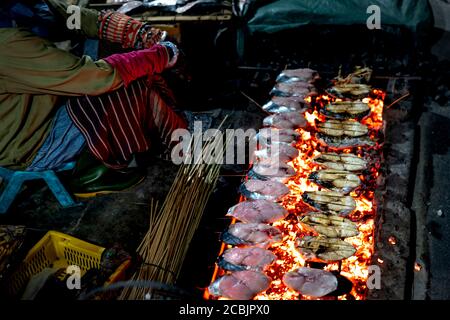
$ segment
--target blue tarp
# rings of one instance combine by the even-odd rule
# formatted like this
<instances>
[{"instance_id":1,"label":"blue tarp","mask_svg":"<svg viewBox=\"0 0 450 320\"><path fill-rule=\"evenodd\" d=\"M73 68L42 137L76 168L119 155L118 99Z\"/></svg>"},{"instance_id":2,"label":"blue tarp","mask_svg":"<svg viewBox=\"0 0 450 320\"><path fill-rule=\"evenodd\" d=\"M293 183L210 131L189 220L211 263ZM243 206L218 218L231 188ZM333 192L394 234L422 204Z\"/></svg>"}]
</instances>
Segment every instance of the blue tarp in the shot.
<instances>
[{"instance_id":1,"label":"blue tarp","mask_svg":"<svg viewBox=\"0 0 450 320\"><path fill-rule=\"evenodd\" d=\"M287 0L265 1L255 0L252 4L254 7L247 12L251 16L246 16L249 28L251 32L261 32L272 33L284 30L296 28L306 25L365 25L370 15L366 9L371 5L376 5L380 7L381 19L381 29L383 25L400 25L414 30L420 25L432 24L432 14L431 9L427 0Z\"/></svg>"}]
</instances>

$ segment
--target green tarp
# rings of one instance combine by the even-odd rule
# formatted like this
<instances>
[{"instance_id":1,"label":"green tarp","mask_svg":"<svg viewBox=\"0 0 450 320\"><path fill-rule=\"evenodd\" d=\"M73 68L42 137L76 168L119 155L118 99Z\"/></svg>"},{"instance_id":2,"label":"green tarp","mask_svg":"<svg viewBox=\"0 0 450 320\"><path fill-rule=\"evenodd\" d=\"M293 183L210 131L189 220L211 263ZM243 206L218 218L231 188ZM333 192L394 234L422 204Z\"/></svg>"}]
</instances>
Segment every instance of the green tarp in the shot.
<instances>
[{"instance_id":1,"label":"green tarp","mask_svg":"<svg viewBox=\"0 0 450 320\"><path fill-rule=\"evenodd\" d=\"M366 22L370 15L366 9L371 5L376 5L380 7L381 19L381 29L383 25L400 25L411 29L415 29L421 24L428 24L432 23L432 14L427 0L281 0L271 1L257 0L252 3L253 8L249 10L246 19L251 32L263 32L272 33L311 24L318 25L366 25Z\"/></svg>"}]
</instances>

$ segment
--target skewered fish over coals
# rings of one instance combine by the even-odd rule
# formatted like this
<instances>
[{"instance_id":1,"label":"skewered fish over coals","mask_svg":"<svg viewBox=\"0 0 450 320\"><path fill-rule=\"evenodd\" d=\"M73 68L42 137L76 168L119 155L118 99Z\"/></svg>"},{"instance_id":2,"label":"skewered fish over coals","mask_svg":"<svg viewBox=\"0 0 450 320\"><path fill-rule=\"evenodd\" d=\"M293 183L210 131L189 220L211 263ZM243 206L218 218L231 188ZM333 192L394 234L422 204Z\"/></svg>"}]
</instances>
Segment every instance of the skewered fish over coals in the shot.
<instances>
[{"instance_id":1,"label":"skewered fish over coals","mask_svg":"<svg viewBox=\"0 0 450 320\"><path fill-rule=\"evenodd\" d=\"M337 192L327 191L307 191L301 195L304 202L321 211L333 212L337 214L346 215L350 213L355 210L356 206L356 202L352 197L343 195L343 194Z\"/></svg>"},{"instance_id":2,"label":"skewered fish over coals","mask_svg":"<svg viewBox=\"0 0 450 320\"><path fill-rule=\"evenodd\" d=\"M323 107L319 109L319 112L324 115L328 118L339 119L356 119L360 120L370 114L371 110L367 103L360 101L338 101L340 102L335 102L328 104Z\"/></svg>"},{"instance_id":3,"label":"skewered fish over coals","mask_svg":"<svg viewBox=\"0 0 450 320\"><path fill-rule=\"evenodd\" d=\"M279 83L274 86L270 93L273 96L288 97L297 96L304 97L311 93L317 93L317 91L313 85L309 83L305 82L294 82L290 83Z\"/></svg>"},{"instance_id":4,"label":"skewered fish over coals","mask_svg":"<svg viewBox=\"0 0 450 320\"><path fill-rule=\"evenodd\" d=\"M338 148L343 148L366 145L370 146L375 144L370 140L367 134L368 130L367 126L354 120L346 120L342 121L338 120L329 120L318 124L317 127L318 132L316 136L320 142L328 146Z\"/></svg>"},{"instance_id":5,"label":"skewered fish over coals","mask_svg":"<svg viewBox=\"0 0 450 320\"><path fill-rule=\"evenodd\" d=\"M317 71L307 68L301 68L299 69L295 69L285 70L277 77L276 82L311 82L311 83L320 78L320 77Z\"/></svg>"},{"instance_id":6,"label":"skewered fish over coals","mask_svg":"<svg viewBox=\"0 0 450 320\"><path fill-rule=\"evenodd\" d=\"M345 171L328 169L326 170L322 170L311 172L308 179L323 187L333 191L340 192L344 194L348 194L349 193L356 188L361 184L361 180L356 174Z\"/></svg>"},{"instance_id":7,"label":"skewered fish over coals","mask_svg":"<svg viewBox=\"0 0 450 320\"><path fill-rule=\"evenodd\" d=\"M254 200L252 201L244 201L230 208L227 213L227 216L231 216L243 222L250 223L272 223L283 219L288 215L288 211L285 208L278 204L267 200Z\"/></svg>"},{"instance_id":8,"label":"skewered fish over coals","mask_svg":"<svg viewBox=\"0 0 450 320\"><path fill-rule=\"evenodd\" d=\"M305 237L298 239L296 244L299 252L308 260L336 261L348 258L354 254L356 250L351 244L340 239L334 238L329 238L321 236L316 237L310 236L305 236Z\"/></svg>"},{"instance_id":9,"label":"skewered fish over coals","mask_svg":"<svg viewBox=\"0 0 450 320\"><path fill-rule=\"evenodd\" d=\"M306 225L310 227L319 234L331 238L344 238L356 236L360 233L359 232L356 224L350 220L346 218L341 217L331 214L323 212L310 212L305 215L298 217L299 222Z\"/></svg>"},{"instance_id":10,"label":"skewered fish over coals","mask_svg":"<svg viewBox=\"0 0 450 320\"><path fill-rule=\"evenodd\" d=\"M267 146L259 150L255 150L254 155L259 161L272 161L288 162L296 158L299 154L299 150L295 148L290 144L284 143L281 143L273 145Z\"/></svg>"},{"instance_id":11,"label":"skewered fish over coals","mask_svg":"<svg viewBox=\"0 0 450 320\"><path fill-rule=\"evenodd\" d=\"M226 250L219 258L218 265L223 269L231 271L241 271L246 270L263 271L268 266L274 262L277 256L270 251L256 247L243 247L245 248L234 247Z\"/></svg>"},{"instance_id":12,"label":"skewered fish over coals","mask_svg":"<svg viewBox=\"0 0 450 320\"><path fill-rule=\"evenodd\" d=\"M256 136L256 138L259 144L265 146L270 145L274 143L278 143L282 142L287 143L292 143L296 141L300 136L300 134L294 130L290 129L263 128L261 128Z\"/></svg>"},{"instance_id":13,"label":"skewered fish over coals","mask_svg":"<svg viewBox=\"0 0 450 320\"><path fill-rule=\"evenodd\" d=\"M357 156L353 154L341 153L343 154L331 153L323 153L313 159L313 163L317 164L326 169L339 170L344 170L354 172L359 172L365 170L367 167L367 161L364 159Z\"/></svg>"},{"instance_id":14,"label":"skewered fish over coals","mask_svg":"<svg viewBox=\"0 0 450 320\"><path fill-rule=\"evenodd\" d=\"M286 113L276 114L266 117L263 121L263 125L275 128L282 129L289 129L302 128L306 126L307 122L305 118L301 113L297 112L290 112Z\"/></svg>"},{"instance_id":15,"label":"skewered fish over coals","mask_svg":"<svg viewBox=\"0 0 450 320\"><path fill-rule=\"evenodd\" d=\"M336 95L340 97L360 98L368 96L371 90L371 86L364 84L357 84L349 83L347 84L343 84L334 86L328 90L331 94Z\"/></svg>"},{"instance_id":16,"label":"skewered fish over coals","mask_svg":"<svg viewBox=\"0 0 450 320\"><path fill-rule=\"evenodd\" d=\"M260 161L253 164L252 168L248 174L249 177L261 180L273 180L285 183L289 178L296 175L295 169L291 166L285 163L278 160L272 161Z\"/></svg>"},{"instance_id":17,"label":"skewered fish over coals","mask_svg":"<svg viewBox=\"0 0 450 320\"><path fill-rule=\"evenodd\" d=\"M356 121L352 120L346 120L342 121L338 120L328 120L324 122L317 124L318 131L329 136L336 137L348 136L351 137L360 137L366 135L368 132L368 127Z\"/></svg>"},{"instance_id":18,"label":"skewered fish over coals","mask_svg":"<svg viewBox=\"0 0 450 320\"><path fill-rule=\"evenodd\" d=\"M260 199L273 201L277 201L286 196L290 192L289 188L285 185L283 183L271 180L264 181L260 180L252 179L247 181L240 186L240 192L247 198L256 200Z\"/></svg>"},{"instance_id":19,"label":"skewered fish over coals","mask_svg":"<svg viewBox=\"0 0 450 320\"><path fill-rule=\"evenodd\" d=\"M260 293L268 289L269 288L271 279L262 272L247 270L249 271L237 271L230 274L227 274L213 282L208 288L209 293L215 296L223 297L235 300L250 300Z\"/></svg>"},{"instance_id":20,"label":"skewered fish over coals","mask_svg":"<svg viewBox=\"0 0 450 320\"><path fill-rule=\"evenodd\" d=\"M308 95L307 94L303 95L290 97L281 97L275 96L270 99L272 100L261 107L267 112L275 114L281 113L296 112L302 113L302 112L306 111L304 98Z\"/></svg>"},{"instance_id":21,"label":"skewered fish over coals","mask_svg":"<svg viewBox=\"0 0 450 320\"><path fill-rule=\"evenodd\" d=\"M307 296L316 297L322 297L336 290L338 285L337 278L330 272L324 270L302 267L287 273L283 277L283 283L289 288L298 292L303 295Z\"/></svg>"},{"instance_id":22,"label":"skewered fish over coals","mask_svg":"<svg viewBox=\"0 0 450 320\"><path fill-rule=\"evenodd\" d=\"M282 240L282 236L281 231L277 228L266 224L258 223L237 223L230 225L226 232L223 232L221 237L222 241L228 244L233 245L246 245L263 247L264 248L268 246L273 243L279 242Z\"/></svg>"}]
</instances>

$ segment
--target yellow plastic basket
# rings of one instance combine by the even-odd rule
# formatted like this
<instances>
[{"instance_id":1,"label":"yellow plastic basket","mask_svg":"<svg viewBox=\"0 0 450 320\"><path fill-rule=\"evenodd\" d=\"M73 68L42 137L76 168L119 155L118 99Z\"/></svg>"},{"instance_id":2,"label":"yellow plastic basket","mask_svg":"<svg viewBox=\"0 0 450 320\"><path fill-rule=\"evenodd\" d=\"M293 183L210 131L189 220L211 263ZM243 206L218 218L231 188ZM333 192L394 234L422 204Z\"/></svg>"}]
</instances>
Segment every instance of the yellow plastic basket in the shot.
<instances>
[{"instance_id":1,"label":"yellow plastic basket","mask_svg":"<svg viewBox=\"0 0 450 320\"><path fill-rule=\"evenodd\" d=\"M39 273L47 267L58 268L65 268L72 264L80 267L82 275L88 270L92 268L99 268L102 254L105 248L97 246L62 233L54 231L49 231L28 253L16 272L11 276L8 287L9 294L13 296L17 295L24 289L31 277Z\"/></svg>"}]
</instances>

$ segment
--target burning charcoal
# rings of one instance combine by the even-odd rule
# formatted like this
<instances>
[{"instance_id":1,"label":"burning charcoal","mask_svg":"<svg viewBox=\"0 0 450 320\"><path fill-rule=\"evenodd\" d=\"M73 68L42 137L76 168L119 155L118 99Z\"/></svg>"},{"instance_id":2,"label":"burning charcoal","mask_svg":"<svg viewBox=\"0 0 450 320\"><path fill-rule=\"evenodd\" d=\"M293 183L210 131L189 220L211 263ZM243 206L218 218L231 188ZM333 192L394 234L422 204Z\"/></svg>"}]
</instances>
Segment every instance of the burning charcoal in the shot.
<instances>
[{"instance_id":1,"label":"burning charcoal","mask_svg":"<svg viewBox=\"0 0 450 320\"><path fill-rule=\"evenodd\" d=\"M315 163L326 169L340 170L344 170L354 172L359 172L365 170L367 167L367 161L353 154L341 153L343 154L331 153L323 153L316 157L313 161Z\"/></svg>"},{"instance_id":2,"label":"burning charcoal","mask_svg":"<svg viewBox=\"0 0 450 320\"><path fill-rule=\"evenodd\" d=\"M295 148L291 145L286 143L280 143L273 146L267 146L261 149L254 152L254 154L258 161L277 161L285 163L290 161L296 158L299 154L299 150Z\"/></svg>"},{"instance_id":3,"label":"burning charcoal","mask_svg":"<svg viewBox=\"0 0 450 320\"><path fill-rule=\"evenodd\" d=\"M311 93L317 93L317 91L313 85L309 83L305 82L293 82L291 83L279 83L274 86L270 93L272 96L287 97L304 97Z\"/></svg>"},{"instance_id":4,"label":"burning charcoal","mask_svg":"<svg viewBox=\"0 0 450 320\"><path fill-rule=\"evenodd\" d=\"M270 251L261 248L255 247L246 247L244 248L234 248L228 249L223 253L219 259L218 265L223 269L231 271L239 271L248 270L261 271L274 262L277 256Z\"/></svg>"},{"instance_id":5,"label":"burning charcoal","mask_svg":"<svg viewBox=\"0 0 450 320\"><path fill-rule=\"evenodd\" d=\"M253 245L264 248L268 246L273 243L280 242L282 239L282 235L279 229L266 224L258 223L236 223L229 226L229 227L226 231L222 233L222 241L228 244L233 245Z\"/></svg>"},{"instance_id":6,"label":"burning charcoal","mask_svg":"<svg viewBox=\"0 0 450 320\"><path fill-rule=\"evenodd\" d=\"M328 92L339 97L349 97L354 99L356 98L360 98L367 97L371 91L371 87L369 85L363 84L354 84L351 83L347 84L343 84L334 86L328 90Z\"/></svg>"},{"instance_id":7,"label":"burning charcoal","mask_svg":"<svg viewBox=\"0 0 450 320\"><path fill-rule=\"evenodd\" d=\"M361 181L359 177L355 174L351 173L347 171L333 170L327 169L329 170L321 170L313 172L309 175L308 179L323 187L333 191L340 192L344 194L348 194L360 185Z\"/></svg>"},{"instance_id":8,"label":"burning charcoal","mask_svg":"<svg viewBox=\"0 0 450 320\"><path fill-rule=\"evenodd\" d=\"M302 267L290 272L286 273L283 277L283 283L288 287L298 292L303 295L313 297L322 297L336 290L338 285L337 278L330 272L324 270Z\"/></svg>"},{"instance_id":9,"label":"burning charcoal","mask_svg":"<svg viewBox=\"0 0 450 320\"><path fill-rule=\"evenodd\" d=\"M306 126L307 122L303 115L299 112L287 112L289 113L284 113L272 115L267 117L263 121L263 125L266 126L281 129L289 129L302 128Z\"/></svg>"},{"instance_id":10,"label":"burning charcoal","mask_svg":"<svg viewBox=\"0 0 450 320\"><path fill-rule=\"evenodd\" d=\"M308 191L302 194L303 201L321 211L333 212L337 214L343 215L347 215L354 211L356 207L356 203L354 199L350 196L346 196L340 193L329 191Z\"/></svg>"},{"instance_id":11,"label":"burning charcoal","mask_svg":"<svg viewBox=\"0 0 450 320\"><path fill-rule=\"evenodd\" d=\"M277 77L276 81L280 83L285 82L289 83L290 82L309 82L311 83L320 78L320 77L317 71L307 68L303 68L301 69L297 69L285 70Z\"/></svg>"},{"instance_id":12,"label":"burning charcoal","mask_svg":"<svg viewBox=\"0 0 450 320\"><path fill-rule=\"evenodd\" d=\"M356 236L360 233L355 223L348 219L331 214L323 212L311 212L297 219L303 224L305 224L310 227L316 232L321 235L331 238L343 238Z\"/></svg>"},{"instance_id":13,"label":"burning charcoal","mask_svg":"<svg viewBox=\"0 0 450 320\"><path fill-rule=\"evenodd\" d=\"M324 115L328 118L344 120L345 119L356 119L360 120L370 114L371 110L367 103L360 101L338 101L340 102L335 102L328 104L323 107L319 109L319 112Z\"/></svg>"},{"instance_id":14,"label":"burning charcoal","mask_svg":"<svg viewBox=\"0 0 450 320\"><path fill-rule=\"evenodd\" d=\"M264 200L255 200L251 201L244 201L230 208L227 213L227 216L231 216L243 222L250 223L272 223L284 219L288 215L288 211L285 208L278 204L270 201Z\"/></svg>"},{"instance_id":15,"label":"burning charcoal","mask_svg":"<svg viewBox=\"0 0 450 320\"><path fill-rule=\"evenodd\" d=\"M275 114L283 113L296 112L302 113L302 112L306 111L304 98L308 95L302 95L304 96L292 97L279 97L275 96L267 103L262 107L267 112Z\"/></svg>"},{"instance_id":16,"label":"burning charcoal","mask_svg":"<svg viewBox=\"0 0 450 320\"><path fill-rule=\"evenodd\" d=\"M290 193L289 188L283 184L283 183L271 180L266 181L251 179L242 184L240 188L240 192L247 198L256 200L263 199L273 201L277 201L285 196Z\"/></svg>"},{"instance_id":17,"label":"burning charcoal","mask_svg":"<svg viewBox=\"0 0 450 320\"><path fill-rule=\"evenodd\" d=\"M351 244L340 239L334 238L327 238L323 236L314 237L310 236L305 236L305 237L298 239L296 244L299 251L307 260L311 260L318 259L324 261L337 261L345 259L353 255L357 251Z\"/></svg>"},{"instance_id":18,"label":"burning charcoal","mask_svg":"<svg viewBox=\"0 0 450 320\"><path fill-rule=\"evenodd\" d=\"M225 275L212 283L208 289L209 293L215 296L223 297L235 300L250 300L260 293L268 289L270 284L271 279L261 272L251 271L237 271L230 274Z\"/></svg>"}]
</instances>

